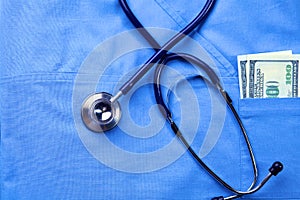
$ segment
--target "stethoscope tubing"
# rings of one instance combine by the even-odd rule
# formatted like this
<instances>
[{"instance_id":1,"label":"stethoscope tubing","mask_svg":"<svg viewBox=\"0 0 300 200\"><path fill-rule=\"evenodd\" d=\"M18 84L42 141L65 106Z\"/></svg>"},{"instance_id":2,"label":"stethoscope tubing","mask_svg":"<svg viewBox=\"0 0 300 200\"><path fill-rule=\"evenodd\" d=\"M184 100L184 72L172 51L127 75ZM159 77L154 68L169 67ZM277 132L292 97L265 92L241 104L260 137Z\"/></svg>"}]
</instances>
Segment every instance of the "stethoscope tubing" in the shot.
<instances>
[{"instance_id":1,"label":"stethoscope tubing","mask_svg":"<svg viewBox=\"0 0 300 200\"><path fill-rule=\"evenodd\" d=\"M213 0L208 0L205 4L204 6L197 16L185 27L174 36L160 48L149 58L146 62L128 81L123 84L119 90L119 94L118 96L119 98L120 94L125 95L153 66L154 65L163 57L167 54L167 52L183 39L183 38L194 30L200 23L205 17L206 15L211 9L215 1ZM122 0L119 0L120 4L127 16L129 15L129 19L131 19L136 22L138 22L137 25L139 25L142 29L142 25L138 21L131 11L127 13L129 7L126 1ZM146 35L150 38L149 40L151 45L153 44L155 50L159 46L157 42L154 42L154 38L153 37L149 37L150 33ZM117 98L113 98L114 101Z\"/></svg>"},{"instance_id":2,"label":"stethoscope tubing","mask_svg":"<svg viewBox=\"0 0 300 200\"><path fill-rule=\"evenodd\" d=\"M156 63L157 65L154 77L154 91L157 103L161 105L160 110L170 124L173 131L200 165L223 186L235 194L235 195L228 197L218 197L212 198L217 200L222 199L233 199L238 198L244 195L251 194L259 190L273 175L276 176L282 169L282 164L276 161L269 170L271 172L255 187L257 181L258 175L257 165L255 159L252 147L245 129L241 120L233 105L230 97L226 91L222 87L219 79L215 72L204 62L192 55L181 53L169 53L169 50L182 40L185 36L191 33L207 16L214 4L216 0L207 0L204 6L197 16L184 28L174 36L165 44L162 47L144 27L135 16L125 0L118 0L121 6L126 15L144 38L146 39L155 51L155 52L135 74L126 82L122 86L119 91L110 101L114 102L121 96L126 94ZM209 77L211 84L215 86L219 90L238 123L247 145L253 169L254 178L249 188L245 191L240 191L233 188L210 169L195 152L185 138L173 120L171 112L164 102L160 84L160 78L164 67L170 60L180 59L196 65L205 71Z\"/></svg>"},{"instance_id":3,"label":"stethoscope tubing","mask_svg":"<svg viewBox=\"0 0 300 200\"><path fill-rule=\"evenodd\" d=\"M169 121L172 127L177 129L173 132L178 133L177 135L200 165L208 171L211 175L228 189L235 193L238 193L238 191L232 188L211 170L194 151L190 146L184 137L179 131L175 123L171 118L171 113L167 107L162 99L162 94L160 86L160 79L162 70L164 65L168 62L172 60L179 59L183 59L183 55L169 54L166 51L166 57L160 59L158 67L156 68L154 77L156 78L154 86L155 96L158 101L157 103L163 107L162 113ZM148 42L153 48L157 52L163 48L152 36L144 27L136 17L130 8L126 0L119 0L121 6L125 14L140 33ZM257 168L253 151L244 127L238 115L233 106L230 106L231 110L233 110L234 115L236 118L245 138L252 162L254 177L253 181L248 189L249 191L253 188L256 183L258 175ZM186 55L185 60L191 63L201 65L210 77L210 79L214 85L218 85L220 88L220 82L218 77L207 64L202 61L191 55ZM193 28L194 27L198 26L207 16L212 7L214 3L214 0L211 1L207 1L201 12L196 16L201 20L197 20L197 24L194 24ZM189 29L185 34L188 34L193 30ZM229 104L232 105L230 100Z\"/></svg>"},{"instance_id":4,"label":"stethoscope tubing","mask_svg":"<svg viewBox=\"0 0 300 200\"><path fill-rule=\"evenodd\" d=\"M121 6L124 12L129 19L137 29L140 33L148 42L153 48L157 53L153 55L159 55L160 50L164 48L165 45L162 47L152 36L144 27L135 16L128 4L126 0L119 0ZM207 1L205 5L201 11L197 16L189 25L193 29L187 28L183 29L181 32L187 35L204 20L211 9L215 1L211 0L212 1ZM165 104L162 99L162 95L159 82L162 70L162 67L157 67L154 77L158 77L155 81L154 87L156 87L155 92L155 96L161 98L157 98L158 102L164 109L161 113L166 113L168 119L171 125L175 122L170 121L171 117L171 113ZM242 123L234 108L231 105L230 109L234 110L234 114L237 119L239 124L241 128L247 144L249 150L253 168L254 174L254 178L252 183L248 190L250 190L256 183L258 174L255 159L252 148ZM235 190L226 183L211 170L198 156L190 146L185 139L182 134L178 135L190 152L196 159L200 164L203 167L214 177L222 184L226 185L228 189L236 193L238 192ZM200 60L190 55L188 55L184 58L188 58L187 62L192 62L202 66L206 66L204 71L210 71L210 73L207 73L214 84L220 86L220 82L218 76L214 73L210 67ZM182 59L183 55L174 55L176 54L168 55L166 50L165 52L165 59L160 59L160 64L164 63L165 64L170 61L176 59ZM148 60L144 66L149 62ZM190 24L194 24L192 27ZM163 66L162 64L158 66ZM180 37L184 37L184 35Z\"/></svg>"}]
</instances>

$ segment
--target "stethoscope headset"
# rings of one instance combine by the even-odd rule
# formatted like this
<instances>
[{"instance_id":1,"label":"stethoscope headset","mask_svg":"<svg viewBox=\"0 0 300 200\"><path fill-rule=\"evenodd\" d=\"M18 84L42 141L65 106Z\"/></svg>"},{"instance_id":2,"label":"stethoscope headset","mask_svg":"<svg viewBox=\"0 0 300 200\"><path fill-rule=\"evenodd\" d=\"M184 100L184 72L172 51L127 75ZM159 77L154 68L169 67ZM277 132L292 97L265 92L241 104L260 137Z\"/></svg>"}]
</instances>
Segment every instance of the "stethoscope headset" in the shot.
<instances>
[{"instance_id":1,"label":"stethoscope headset","mask_svg":"<svg viewBox=\"0 0 300 200\"><path fill-rule=\"evenodd\" d=\"M212 198L212 200L226 200L239 198L245 195L251 194L261 189L264 185L272 176L276 176L283 168L283 165L279 162L274 162L265 178L257 185L258 171L254 155L248 136L240 118L233 105L230 97L227 92L223 89L219 78L212 68L198 58L192 55L184 53L170 53L169 50L182 40L185 36L189 34L199 25L204 21L215 2L215 0L208 0L198 15L185 27L181 31L171 38L168 42L161 46L143 26L135 16L125 0L119 0L120 5L127 16L132 23L137 29L141 35L145 38L155 51L155 53L119 90L119 92L114 96L105 92L97 93L89 96L83 104L81 113L83 121L88 128L95 132L104 132L115 127L119 121L121 116L121 112L120 105L117 100L123 95L126 95L139 80L156 64L153 87L156 101L159 106L161 114L166 118L176 136L177 136L197 162L201 166L216 180L222 185L234 194L234 195L227 197L220 196ZM246 191L240 191L232 187L209 168L195 152L185 138L172 118L172 114L162 95L161 80L161 76L165 65L169 62L175 60L179 60L190 63L198 67L206 73L208 77L208 79L200 75L195 78L205 79L207 81L218 90L230 109L235 118L238 123L246 143L252 164L254 177L252 183ZM109 115L104 116L104 113L110 113Z\"/></svg>"}]
</instances>

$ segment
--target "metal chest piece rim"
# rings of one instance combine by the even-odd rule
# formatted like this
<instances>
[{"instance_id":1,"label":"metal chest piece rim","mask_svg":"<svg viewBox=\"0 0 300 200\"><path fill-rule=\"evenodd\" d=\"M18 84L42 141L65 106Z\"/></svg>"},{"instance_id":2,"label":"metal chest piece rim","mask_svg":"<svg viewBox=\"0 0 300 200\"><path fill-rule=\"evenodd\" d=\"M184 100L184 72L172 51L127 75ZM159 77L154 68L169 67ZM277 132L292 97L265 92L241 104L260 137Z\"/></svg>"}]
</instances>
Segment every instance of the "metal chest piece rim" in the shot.
<instances>
[{"instance_id":1,"label":"metal chest piece rim","mask_svg":"<svg viewBox=\"0 0 300 200\"><path fill-rule=\"evenodd\" d=\"M82 106L81 112L81 116L84 123L87 128L94 132L101 133L110 130L116 126L119 121L121 117L121 112L120 105L118 101L111 102L112 95L108 93L104 92L99 92L101 93L96 93L91 95L86 98Z\"/></svg>"}]
</instances>

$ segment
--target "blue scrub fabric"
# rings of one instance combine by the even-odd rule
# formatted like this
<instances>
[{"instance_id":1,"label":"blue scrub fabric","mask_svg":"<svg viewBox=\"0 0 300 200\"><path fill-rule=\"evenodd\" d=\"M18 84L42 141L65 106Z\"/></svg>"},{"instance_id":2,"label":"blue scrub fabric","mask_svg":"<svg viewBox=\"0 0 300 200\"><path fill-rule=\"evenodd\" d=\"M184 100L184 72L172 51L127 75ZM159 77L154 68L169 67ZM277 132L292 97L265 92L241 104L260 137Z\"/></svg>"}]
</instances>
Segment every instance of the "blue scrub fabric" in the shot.
<instances>
[{"instance_id":1,"label":"blue scrub fabric","mask_svg":"<svg viewBox=\"0 0 300 200\"><path fill-rule=\"evenodd\" d=\"M126 172L111 167L95 158L82 142L75 125L73 111L73 98L75 80L85 59L94 48L108 38L134 28L127 18L116 0L93 0L9 1L3 0L0 4L0 23L1 31L0 64L1 164L1 199L171 199L209 199L215 196L232 195L208 175L187 152L171 163L159 169L141 173ZM246 128L257 159L260 181L274 161L279 160L284 164L284 170L276 177L271 179L261 191L242 198L247 199L300 199L300 159L300 140L299 136L300 124L300 98L288 99L239 99L236 56L242 54L284 50L291 49L295 53L300 53L300 0L267 0L257 1L217 0L216 5L204 23L190 35L207 51L216 66L225 88L229 93ZM246 190L252 180L252 168L244 140L231 113L227 111L221 135L211 152L203 160L223 178L238 189ZM133 1L128 1L136 15L146 27L155 27L166 28L178 31L186 25L204 5L205 0L187 0L173 1L169 0ZM175 137L166 123L158 135L144 139L128 136L117 128L111 131L107 137L121 149L138 154L157 150ZM155 52L149 49L144 51L132 52L129 59L124 58L112 64L105 76L107 80L104 91L112 92L119 79L135 66L142 64ZM135 123L145 127L150 123L156 123L155 119L151 121L147 113L155 101L151 84L138 89L132 97L129 110ZM206 86L200 81L192 83L198 93L201 120L192 145L198 153L211 119L209 95ZM158 161L149 159L144 165L149 165ZM114 152L107 152L99 146L99 150L109 155ZM127 165L131 161L125 159L123 164ZM83 88L88 82L79 83Z\"/></svg>"}]
</instances>

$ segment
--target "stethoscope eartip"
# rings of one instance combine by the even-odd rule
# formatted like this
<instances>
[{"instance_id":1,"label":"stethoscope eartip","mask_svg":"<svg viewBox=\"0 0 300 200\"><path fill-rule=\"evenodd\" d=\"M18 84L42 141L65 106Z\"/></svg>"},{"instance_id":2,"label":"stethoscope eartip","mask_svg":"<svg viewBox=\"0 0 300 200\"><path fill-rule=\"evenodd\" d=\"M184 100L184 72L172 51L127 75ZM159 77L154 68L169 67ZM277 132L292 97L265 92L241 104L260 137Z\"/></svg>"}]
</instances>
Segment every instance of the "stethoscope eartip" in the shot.
<instances>
[{"instance_id":1,"label":"stethoscope eartip","mask_svg":"<svg viewBox=\"0 0 300 200\"><path fill-rule=\"evenodd\" d=\"M275 176L280 172L283 170L283 164L281 162L277 161L273 163L273 164L269 170L270 173Z\"/></svg>"},{"instance_id":2,"label":"stethoscope eartip","mask_svg":"<svg viewBox=\"0 0 300 200\"><path fill-rule=\"evenodd\" d=\"M91 95L86 98L82 106L81 113L82 118L84 123L86 127L92 131L100 133L107 131L115 127L119 121L121 117L121 110L118 101L111 102L112 95L108 93L104 92L100 92L102 93L96 93Z\"/></svg>"}]
</instances>

